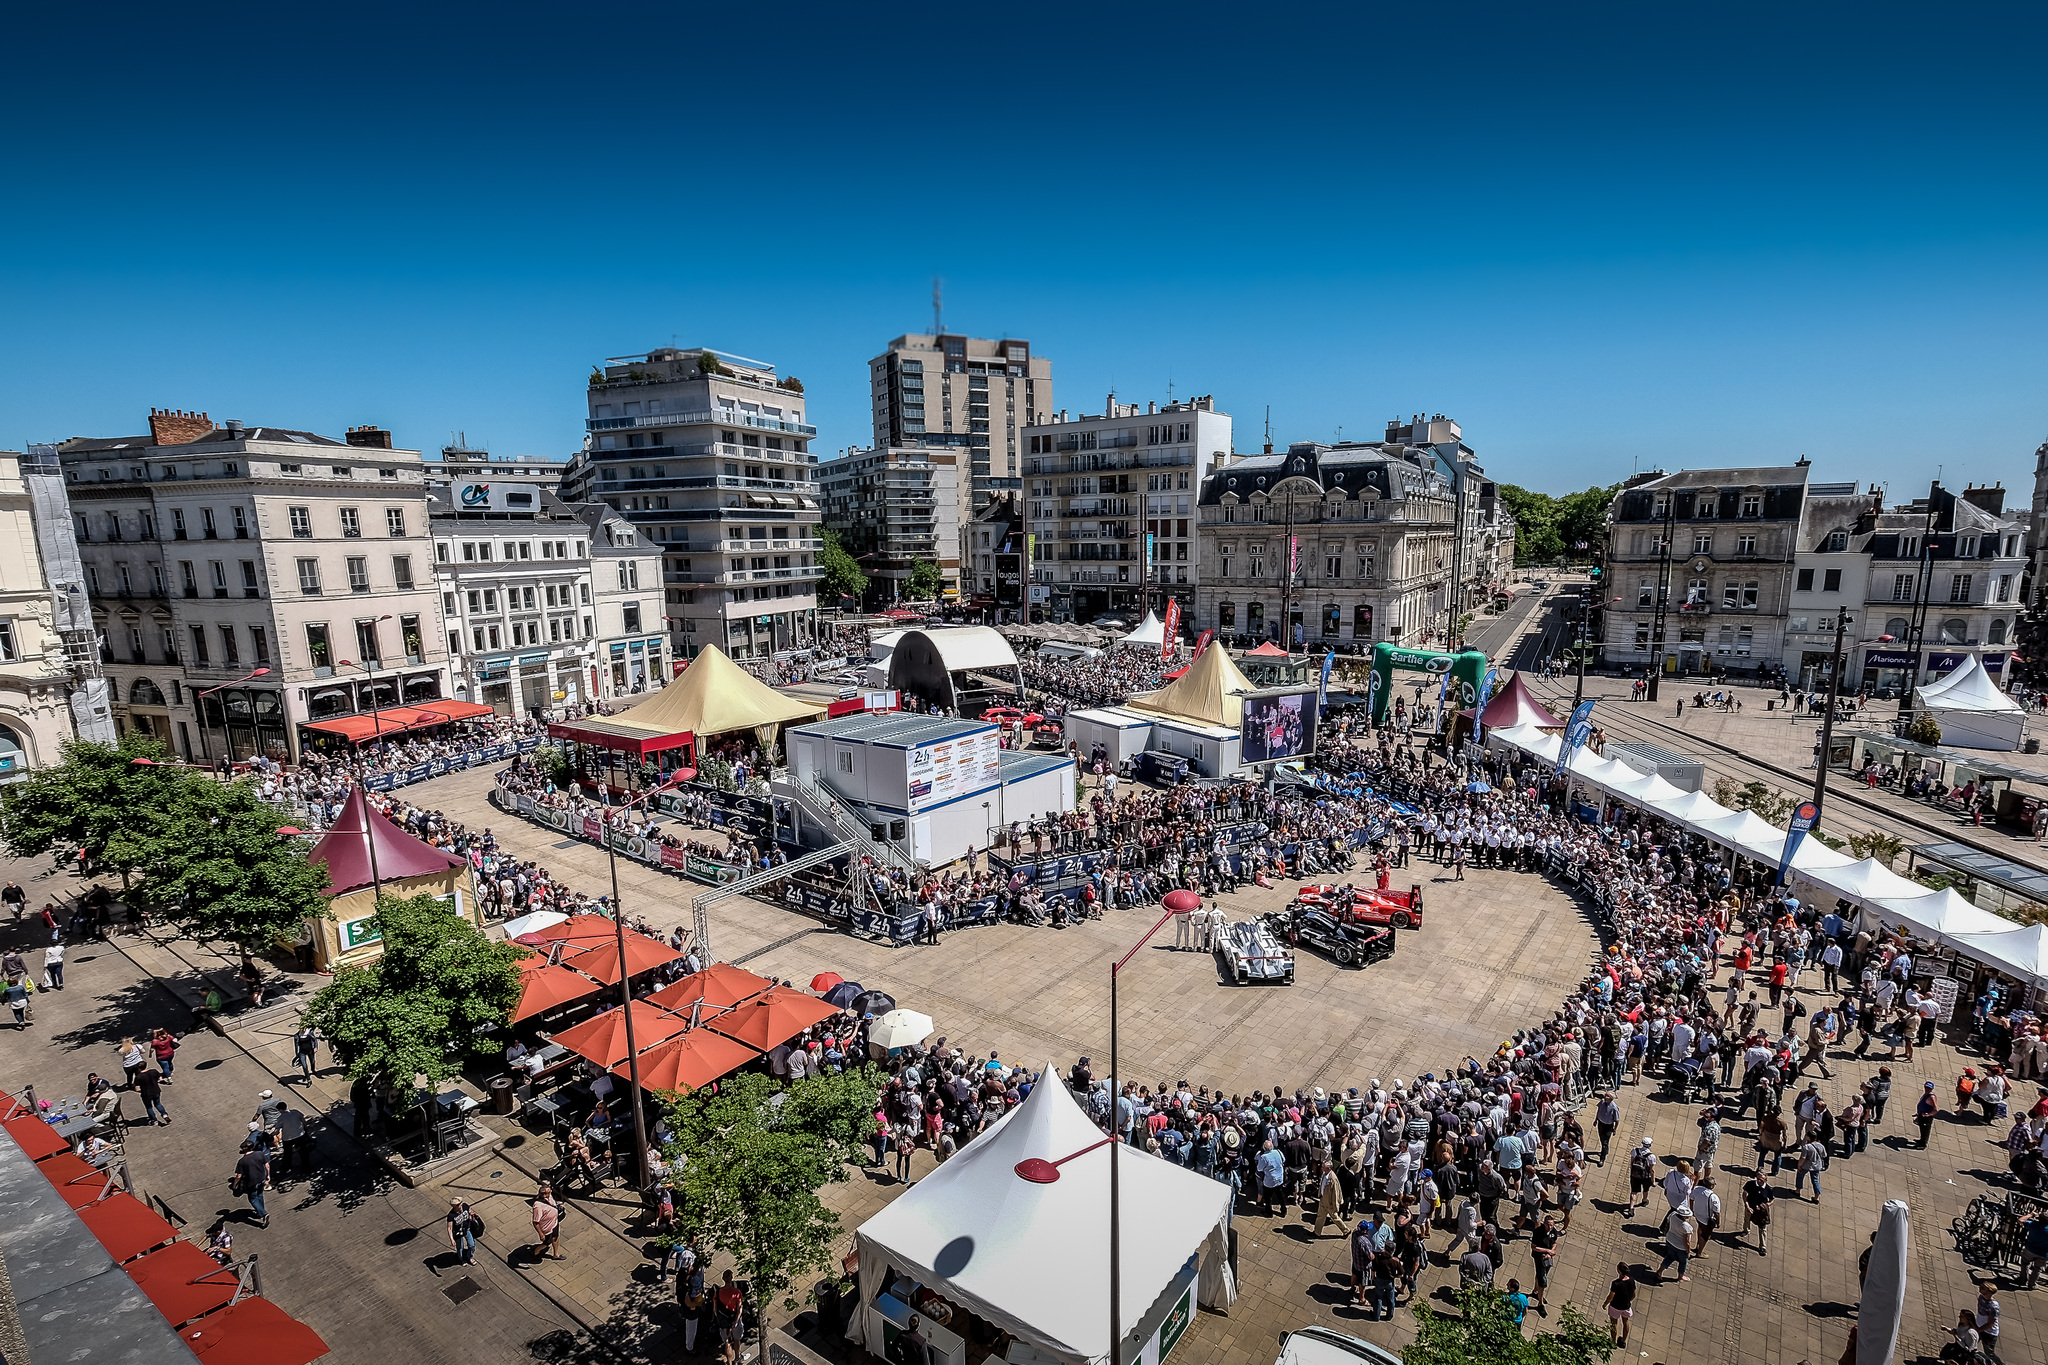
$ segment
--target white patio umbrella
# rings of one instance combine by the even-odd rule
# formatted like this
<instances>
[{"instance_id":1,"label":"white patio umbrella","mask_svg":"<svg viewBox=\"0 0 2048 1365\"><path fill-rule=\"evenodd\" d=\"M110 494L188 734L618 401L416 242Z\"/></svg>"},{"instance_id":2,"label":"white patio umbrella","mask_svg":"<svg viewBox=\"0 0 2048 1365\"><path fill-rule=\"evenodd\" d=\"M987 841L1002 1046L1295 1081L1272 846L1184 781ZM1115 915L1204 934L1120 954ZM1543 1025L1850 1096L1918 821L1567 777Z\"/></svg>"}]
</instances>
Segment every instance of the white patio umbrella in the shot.
<instances>
[{"instance_id":1,"label":"white patio umbrella","mask_svg":"<svg viewBox=\"0 0 2048 1365\"><path fill-rule=\"evenodd\" d=\"M535 932L566 922L567 915L551 911L537 911L504 922L502 926L508 939Z\"/></svg>"},{"instance_id":2,"label":"white patio umbrella","mask_svg":"<svg viewBox=\"0 0 2048 1365\"><path fill-rule=\"evenodd\" d=\"M929 1016L913 1011L898 1008L883 1015L872 1024L868 1037L871 1045L887 1050L921 1043L935 1031L934 1022Z\"/></svg>"},{"instance_id":3,"label":"white patio umbrella","mask_svg":"<svg viewBox=\"0 0 2048 1365\"><path fill-rule=\"evenodd\" d=\"M1904 1201L1890 1200L1884 1204L1858 1312L1856 1365L1891 1365L1897 1348L1906 1289L1909 1242L1908 1211Z\"/></svg>"}]
</instances>

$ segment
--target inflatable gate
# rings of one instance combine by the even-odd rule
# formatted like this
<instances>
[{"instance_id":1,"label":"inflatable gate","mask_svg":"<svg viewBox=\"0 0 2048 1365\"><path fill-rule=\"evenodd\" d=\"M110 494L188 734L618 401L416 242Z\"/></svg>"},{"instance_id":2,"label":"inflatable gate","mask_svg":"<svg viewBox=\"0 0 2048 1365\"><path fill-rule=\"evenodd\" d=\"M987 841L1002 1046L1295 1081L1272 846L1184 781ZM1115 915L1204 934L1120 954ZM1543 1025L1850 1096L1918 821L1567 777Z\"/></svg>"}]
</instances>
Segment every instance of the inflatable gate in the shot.
<instances>
[{"instance_id":1,"label":"inflatable gate","mask_svg":"<svg viewBox=\"0 0 2048 1365\"><path fill-rule=\"evenodd\" d=\"M1481 682L1489 666L1488 656L1481 650L1471 649L1452 654L1403 648L1389 643L1374 645L1368 687L1373 725L1386 723L1393 701L1393 671L1398 668L1449 676L1449 685L1443 697L1450 711L1473 707L1478 704Z\"/></svg>"}]
</instances>

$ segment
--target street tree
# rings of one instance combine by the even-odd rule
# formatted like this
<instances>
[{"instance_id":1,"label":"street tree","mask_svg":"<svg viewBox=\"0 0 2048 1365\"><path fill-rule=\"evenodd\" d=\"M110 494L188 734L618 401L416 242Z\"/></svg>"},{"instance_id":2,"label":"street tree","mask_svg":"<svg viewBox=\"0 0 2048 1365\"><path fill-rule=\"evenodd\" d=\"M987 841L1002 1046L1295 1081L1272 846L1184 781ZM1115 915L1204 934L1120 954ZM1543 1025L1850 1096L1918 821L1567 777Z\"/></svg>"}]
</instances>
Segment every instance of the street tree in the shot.
<instances>
[{"instance_id":1,"label":"street tree","mask_svg":"<svg viewBox=\"0 0 2048 1365\"><path fill-rule=\"evenodd\" d=\"M817 563L824 572L822 581L824 596L834 600L845 597L859 598L867 589L868 577L851 554L846 551L837 534L828 528L820 528L819 534L822 544Z\"/></svg>"},{"instance_id":2,"label":"street tree","mask_svg":"<svg viewBox=\"0 0 2048 1365\"><path fill-rule=\"evenodd\" d=\"M402 899L387 896L379 902L372 926L382 936L383 954L366 966L340 968L332 983L313 995L302 1018L322 1033L352 1081L390 1080L407 1087L415 1074L425 1074L430 1085L458 1072L470 1055L490 1050L481 1040L489 1030L504 1026L520 997L521 984L517 961L529 951L515 944L493 941L435 897L423 895Z\"/></svg>"},{"instance_id":3,"label":"street tree","mask_svg":"<svg viewBox=\"0 0 2048 1365\"><path fill-rule=\"evenodd\" d=\"M785 1313L799 1307L790 1290L797 1277L829 1266L841 1220L818 1196L823 1187L845 1181L865 1139L872 1131L878 1086L872 1070L862 1068L810 1077L784 1088L765 1074L741 1074L722 1081L717 1095L700 1091L671 1101L669 1127L675 1136L666 1149L681 1195L679 1206L689 1209L696 1234L710 1247L730 1254L753 1289L765 1339L770 1305L779 1300Z\"/></svg>"},{"instance_id":4,"label":"street tree","mask_svg":"<svg viewBox=\"0 0 2048 1365\"><path fill-rule=\"evenodd\" d=\"M912 600L931 600L938 597L943 587L943 576L937 563L933 560L921 559L913 562L906 588L906 596Z\"/></svg>"},{"instance_id":5,"label":"street tree","mask_svg":"<svg viewBox=\"0 0 2048 1365\"><path fill-rule=\"evenodd\" d=\"M1585 1365L1610 1359L1614 1349L1609 1334L1571 1303L1562 1308L1559 1331L1526 1336L1514 1317L1504 1292L1473 1286L1459 1292L1456 1315L1418 1299L1415 1304L1417 1327L1415 1340L1401 1350L1402 1365Z\"/></svg>"},{"instance_id":6,"label":"street tree","mask_svg":"<svg viewBox=\"0 0 2048 1365\"><path fill-rule=\"evenodd\" d=\"M113 745L84 741L67 742L60 749L60 764L36 769L0 793L0 814L4 814L5 845L11 857L26 858L55 852L61 859L77 855L84 876L110 872L121 876L125 886L138 869L153 859L156 813L171 803L180 778L176 771L136 764L137 759L168 763L169 752L160 741L132 731Z\"/></svg>"},{"instance_id":7,"label":"street tree","mask_svg":"<svg viewBox=\"0 0 2048 1365\"><path fill-rule=\"evenodd\" d=\"M304 847L277 832L289 822L285 812L262 801L249 782L225 783L189 770L164 770L165 797L146 814L151 849L126 898L158 919L175 924L198 940L233 943L246 959L279 936L293 936L306 920L328 918L326 867L309 861Z\"/></svg>"}]
</instances>

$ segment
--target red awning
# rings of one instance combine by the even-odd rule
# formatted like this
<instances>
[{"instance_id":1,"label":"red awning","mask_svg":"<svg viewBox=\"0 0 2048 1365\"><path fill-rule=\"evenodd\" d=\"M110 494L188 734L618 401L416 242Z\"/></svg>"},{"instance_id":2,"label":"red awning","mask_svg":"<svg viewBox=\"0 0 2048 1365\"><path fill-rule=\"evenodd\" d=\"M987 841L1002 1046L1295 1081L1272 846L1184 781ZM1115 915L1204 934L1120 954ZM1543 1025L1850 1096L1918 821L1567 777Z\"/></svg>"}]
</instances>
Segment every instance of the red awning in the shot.
<instances>
[{"instance_id":1,"label":"red awning","mask_svg":"<svg viewBox=\"0 0 2048 1365\"><path fill-rule=\"evenodd\" d=\"M598 983L566 967L543 964L522 973L522 994L511 1018L515 1023L588 997L602 988Z\"/></svg>"},{"instance_id":2,"label":"red awning","mask_svg":"<svg viewBox=\"0 0 2048 1365\"><path fill-rule=\"evenodd\" d=\"M240 1283L239 1273L220 1266L214 1259L192 1243L178 1240L133 1261L125 1269L174 1328L227 1306L234 1298Z\"/></svg>"},{"instance_id":3,"label":"red awning","mask_svg":"<svg viewBox=\"0 0 2048 1365\"><path fill-rule=\"evenodd\" d=\"M475 719L496 714L495 709L489 705L457 700L435 700L409 703L410 708L425 715L436 717L443 721Z\"/></svg>"},{"instance_id":4,"label":"red awning","mask_svg":"<svg viewBox=\"0 0 2048 1365\"><path fill-rule=\"evenodd\" d=\"M640 728L611 724L595 717L573 722L548 724L549 737L569 740L640 757L694 744L696 736L693 732L656 734Z\"/></svg>"},{"instance_id":5,"label":"red awning","mask_svg":"<svg viewBox=\"0 0 2048 1365\"><path fill-rule=\"evenodd\" d=\"M630 1054L626 1040L626 1015L616 1008L555 1035L552 1041L601 1066L609 1068L624 1062ZM631 1007L634 1041L641 1051L682 1031L688 1021L640 1001L633 1001Z\"/></svg>"},{"instance_id":6,"label":"red awning","mask_svg":"<svg viewBox=\"0 0 2048 1365\"><path fill-rule=\"evenodd\" d=\"M79 1216L117 1263L123 1263L174 1239L177 1234L174 1227L133 1196L124 1192L117 1192L104 1200L78 1210Z\"/></svg>"},{"instance_id":7,"label":"red awning","mask_svg":"<svg viewBox=\"0 0 2048 1365\"><path fill-rule=\"evenodd\" d=\"M455 720L470 719L495 713L493 708L472 702L435 700L413 704L384 707L375 711L305 723L305 728L338 735L355 742L445 724Z\"/></svg>"},{"instance_id":8,"label":"red awning","mask_svg":"<svg viewBox=\"0 0 2048 1365\"><path fill-rule=\"evenodd\" d=\"M328 1353L329 1347L310 1327L289 1317L281 1308L263 1298L248 1298L180 1330L180 1336L197 1357L208 1365L306 1365Z\"/></svg>"},{"instance_id":9,"label":"red awning","mask_svg":"<svg viewBox=\"0 0 2048 1365\"><path fill-rule=\"evenodd\" d=\"M108 1189L110 1177L107 1172L72 1154L51 1156L38 1164L38 1168L73 1209L81 1209L99 1200ZM117 1181L112 1188L120 1190Z\"/></svg>"},{"instance_id":10,"label":"red awning","mask_svg":"<svg viewBox=\"0 0 2048 1365\"><path fill-rule=\"evenodd\" d=\"M55 1133L50 1125L35 1117L26 1115L0 1123L32 1161L41 1161L56 1154L70 1152L70 1145Z\"/></svg>"}]
</instances>

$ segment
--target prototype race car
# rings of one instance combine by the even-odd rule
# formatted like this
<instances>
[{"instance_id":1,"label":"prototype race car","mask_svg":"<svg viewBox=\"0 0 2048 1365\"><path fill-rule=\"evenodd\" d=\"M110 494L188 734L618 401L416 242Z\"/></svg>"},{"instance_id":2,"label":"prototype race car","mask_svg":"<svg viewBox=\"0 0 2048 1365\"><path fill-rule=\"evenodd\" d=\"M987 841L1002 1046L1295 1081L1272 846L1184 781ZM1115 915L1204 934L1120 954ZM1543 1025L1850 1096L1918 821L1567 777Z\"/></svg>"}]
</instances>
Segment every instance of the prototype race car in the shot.
<instances>
[{"instance_id":1,"label":"prototype race car","mask_svg":"<svg viewBox=\"0 0 2048 1365\"><path fill-rule=\"evenodd\" d=\"M1227 925L1218 936L1214 953L1221 959L1226 976L1236 984L1244 985L1257 981L1293 985L1295 964L1292 950L1282 943L1267 924L1257 919Z\"/></svg>"},{"instance_id":2,"label":"prototype race car","mask_svg":"<svg viewBox=\"0 0 2048 1365\"><path fill-rule=\"evenodd\" d=\"M1305 945L1326 953L1341 967L1357 967L1390 957L1395 950L1395 935L1392 929L1343 922L1325 911L1303 906L1296 906L1287 911L1270 913L1266 918L1276 934L1287 943L1297 946Z\"/></svg>"},{"instance_id":3,"label":"prototype race car","mask_svg":"<svg viewBox=\"0 0 2048 1365\"><path fill-rule=\"evenodd\" d=\"M1414 884L1405 892L1343 885L1304 885L1297 893L1295 905L1321 910L1349 923L1391 926L1397 928L1417 928L1421 925L1423 893L1420 884Z\"/></svg>"}]
</instances>

